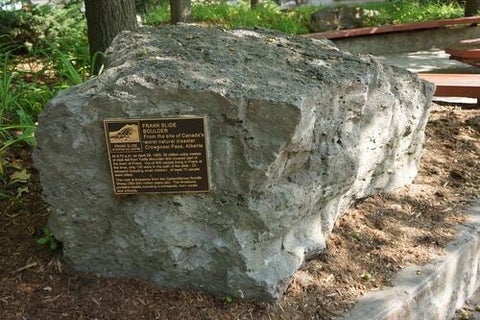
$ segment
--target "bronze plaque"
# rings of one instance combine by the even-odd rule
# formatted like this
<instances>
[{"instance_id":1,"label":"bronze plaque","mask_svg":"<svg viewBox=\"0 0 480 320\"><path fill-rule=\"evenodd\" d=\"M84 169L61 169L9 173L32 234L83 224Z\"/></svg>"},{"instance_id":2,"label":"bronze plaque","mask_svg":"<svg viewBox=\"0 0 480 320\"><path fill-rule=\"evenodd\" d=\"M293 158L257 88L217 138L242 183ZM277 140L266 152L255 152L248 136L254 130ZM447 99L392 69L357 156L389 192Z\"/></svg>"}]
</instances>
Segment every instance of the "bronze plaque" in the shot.
<instances>
[{"instance_id":1,"label":"bronze plaque","mask_svg":"<svg viewBox=\"0 0 480 320\"><path fill-rule=\"evenodd\" d=\"M122 119L105 119L104 124L114 190L116 194L157 193L177 193L208 192L210 188L205 129L206 125L206 118L189 116L176 118Z\"/></svg>"}]
</instances>

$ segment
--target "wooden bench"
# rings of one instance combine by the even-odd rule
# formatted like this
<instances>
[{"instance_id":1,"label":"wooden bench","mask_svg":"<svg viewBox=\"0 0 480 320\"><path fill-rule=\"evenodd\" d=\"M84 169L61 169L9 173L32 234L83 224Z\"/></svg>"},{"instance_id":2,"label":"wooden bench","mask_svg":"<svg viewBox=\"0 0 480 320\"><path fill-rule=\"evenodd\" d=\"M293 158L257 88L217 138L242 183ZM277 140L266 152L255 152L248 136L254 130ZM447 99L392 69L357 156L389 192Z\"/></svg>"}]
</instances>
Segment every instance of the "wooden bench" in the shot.
<instances>
[{"instance_id":1,"label":"wooden bench","mask_svg":"<svg viewBox=\"0 0 480 320\"><path fill-rule=\"evenodd\" d=\"M387 33L434 29L440 28L444 28L462 25L476 25L480 23L480 16L475 16L473 17L468 17L421 22L417 23L410 23L394 25L387 25L375 27L369 27L352 29L329 31L325 32L308 34L307 37L312 38L321 38L336 39L352 37L375 35Z\"/></svg>"},{"instance_id":2,"label":"wooden bench","mask_svg":"<svg viewBox=\"0 0 480 320\"><path fill-rule=\"evenodd\" d=\"M462 62L467 63L476 67L480 67L480 38L475 39L469 39L460 41L460 43L454 47L448 48L445 49L445 52L449 54L451 59L457 60Z\"/></svg>"},{"instance_id":3,"label":"wooden bench","mask_svg":"<svg viewBox=\"0 0 480 320\"><path fill-rule=\"evenodd\" d=\"M419 73L418 76L422 79L432 82L436 85L435 96L444 97L463 97L476 98L478 107L480 100L480 74L443 74L423 73Z\"/></svg>"}]
</instances>

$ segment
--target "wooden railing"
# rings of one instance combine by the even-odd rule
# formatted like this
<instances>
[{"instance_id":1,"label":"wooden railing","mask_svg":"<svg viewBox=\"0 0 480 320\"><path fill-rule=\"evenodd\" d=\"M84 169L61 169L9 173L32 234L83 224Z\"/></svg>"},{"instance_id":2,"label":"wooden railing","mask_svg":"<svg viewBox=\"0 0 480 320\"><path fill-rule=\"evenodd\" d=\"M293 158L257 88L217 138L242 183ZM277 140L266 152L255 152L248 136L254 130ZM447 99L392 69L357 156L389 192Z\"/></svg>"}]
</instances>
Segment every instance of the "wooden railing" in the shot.
<instances>
[{"instance_id":1,"label":"wooden railing","mask_svg":"<svg viewBox=\"0 0 480 320\"><path fill-rule=\"evenodd\" d=\"M473 17L468 17L452 19L448 19L414 23L410 23L394 25L387 25L375 27L368 27L352 29L329 31L325 32L308 34L307 37L314 38L320 38L337 39L351 37L375 35L387 33L423 30L452 27L463 25L476 25L480 23L480 16L475 16Z\"/></svg>"}]
</instances>

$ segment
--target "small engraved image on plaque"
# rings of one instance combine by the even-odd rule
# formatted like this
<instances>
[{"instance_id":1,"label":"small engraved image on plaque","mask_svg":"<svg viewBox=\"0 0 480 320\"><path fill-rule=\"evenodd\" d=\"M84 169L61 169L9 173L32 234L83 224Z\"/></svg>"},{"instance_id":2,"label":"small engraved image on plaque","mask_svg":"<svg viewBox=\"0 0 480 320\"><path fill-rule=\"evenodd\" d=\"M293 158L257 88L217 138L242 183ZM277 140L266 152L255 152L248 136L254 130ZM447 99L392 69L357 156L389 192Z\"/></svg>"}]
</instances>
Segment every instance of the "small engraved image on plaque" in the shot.
<instances>
[{"instance_id":1,"label":"small engraved image on plaque","mask_svg":"<svg viewBox=\"0 0 480 320\"><path fill-rule=\"evenodd\" d=\"M110 123L109 131L108 131L110 142L113 143L140 142L138 124L127 124L123 125L120 129L115 131L111 131L119 123Z\"/></svg>"},{"instance_id":2,"label":"small engraved image on plaque","mask_svg":"<svg viewBox=\"0 0 480 320\"><path fill-rule=\"evenodd\" d=\"M175 118L171 117L139 119L104 119L104 125L113 184L115 194L160 193L183 193L206 192L210 191L209 172L207 157L206 119L202 117L186 116Z\"/></svg>"}]
</instances>

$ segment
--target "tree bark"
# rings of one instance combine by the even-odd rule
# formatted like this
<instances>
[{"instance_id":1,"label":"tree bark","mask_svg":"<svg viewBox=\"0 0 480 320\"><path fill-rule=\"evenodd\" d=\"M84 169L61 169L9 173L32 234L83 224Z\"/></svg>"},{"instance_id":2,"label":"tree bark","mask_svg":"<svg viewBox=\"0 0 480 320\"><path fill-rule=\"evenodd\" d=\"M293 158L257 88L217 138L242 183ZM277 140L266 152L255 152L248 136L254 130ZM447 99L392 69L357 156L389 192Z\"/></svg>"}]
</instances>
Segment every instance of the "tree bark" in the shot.
<instances>
[{"instance_id":1,"label":"tree bark","mask_svg":"<svg viewBox=\"0 0 480 320\"><path fill-rule=\"evenodd\" d=\"M480 5L479 4L480 1L478 0L467 0L465 6L465 15L466 17L473 16L477 15L479 10Z\"/></svg>"},{"instance_id":2,"label":"tree bark","mask_svg":"<svg viewBox=\"0 0 480 320\"><path fill-rule=\"evenodd\" d=\"M191 22L192 20L191 9L191 0L170 0L171 20L171 24L176 24L180 22L186 23L187 22Z\"/></svg>"},{"instance_id":3,"label":"tree bark","mask_svg":"<svg viewBox=\"0 0 480 320\"><path fill-rule=\"evenodd\" d=\"M87 20L89 45L90 49L90 54L94 72L96 75L103 65L103 54L109 46L116 35L123 30L135 30L137 26L135 7L135 0L85 0L85 12Z\"/></svg>"}]
</instances>

